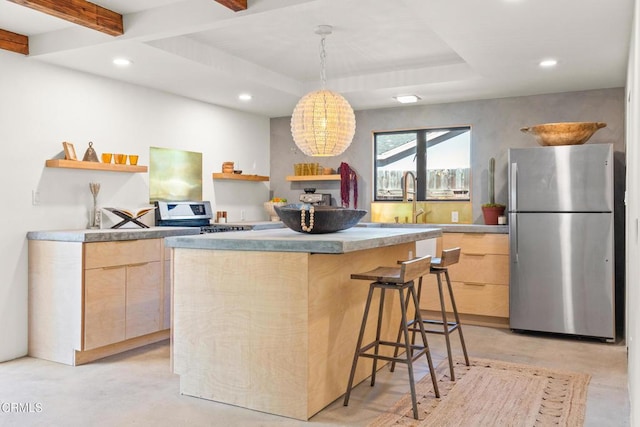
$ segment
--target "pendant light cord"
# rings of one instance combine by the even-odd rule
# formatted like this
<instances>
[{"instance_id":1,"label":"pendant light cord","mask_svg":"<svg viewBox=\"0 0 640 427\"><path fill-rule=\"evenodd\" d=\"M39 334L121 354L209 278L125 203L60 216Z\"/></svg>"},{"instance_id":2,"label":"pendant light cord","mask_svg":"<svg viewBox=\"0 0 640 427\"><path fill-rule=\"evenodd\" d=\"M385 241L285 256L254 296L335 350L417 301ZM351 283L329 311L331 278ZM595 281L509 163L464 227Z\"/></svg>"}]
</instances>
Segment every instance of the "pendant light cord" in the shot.
<instances>
[{"instance_id":1,"label":"pendant light cord","mask_svg":"<svg viewBox=\"0 0 640 427\"><path fill-rule=\"evenodd\" d=\"M324 34L321 36L320 47L320 72L321 86L324 91L326 87L326 73L325 68L326 64L326 60L325 41L326 37Z\"/></svg>"}]
</instances>

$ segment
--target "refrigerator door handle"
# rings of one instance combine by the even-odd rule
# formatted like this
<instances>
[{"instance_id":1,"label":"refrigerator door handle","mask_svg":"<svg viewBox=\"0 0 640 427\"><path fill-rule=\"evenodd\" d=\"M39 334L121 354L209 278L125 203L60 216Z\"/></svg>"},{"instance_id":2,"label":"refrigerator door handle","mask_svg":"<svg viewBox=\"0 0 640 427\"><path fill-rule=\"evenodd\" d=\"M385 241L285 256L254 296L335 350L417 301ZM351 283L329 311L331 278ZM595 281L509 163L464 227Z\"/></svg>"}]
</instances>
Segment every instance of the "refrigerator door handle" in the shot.
<instances>
[{"instance_id":1,"label":"refrigerator door handle","mask_svg":"<svg viewBox=\"0 0 640 427\"><path fill-rule=\"evenodd\" d=\"M510 196L510 201L511 205L509 209L514 212L517 211L517 162L512 162L511 165L511 186L510 190L511 192Z\"/></svg>"},{"instance_id":2,"label":"refrigerator door handle","mask_svg":"<svg viewBox=\"0 0 640 427\"><path fill-rule=\"evenodd\" d=\"M518 225L517 214L512 214L509 219L513 233L513 243L512 241L513 249L513 259L514 263L518 263Z\"/></svg>"}]
</instances>

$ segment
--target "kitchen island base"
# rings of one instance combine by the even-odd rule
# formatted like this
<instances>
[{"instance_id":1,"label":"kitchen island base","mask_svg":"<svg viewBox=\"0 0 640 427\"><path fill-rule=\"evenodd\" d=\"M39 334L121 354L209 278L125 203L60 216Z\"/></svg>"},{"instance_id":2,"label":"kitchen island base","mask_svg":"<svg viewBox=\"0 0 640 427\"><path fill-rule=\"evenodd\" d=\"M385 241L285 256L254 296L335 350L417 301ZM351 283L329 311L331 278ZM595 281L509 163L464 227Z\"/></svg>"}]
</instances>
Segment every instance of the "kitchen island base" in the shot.
<instances>
[{"instance_id":1,"label":"kitchen island base","mask_svg":"<svg viewBox=\"0 0 640 427\"><path fill-rule=\"evenodd\" d=\"M398 260L411 258L415 251L415 242L337 254L320 254L300 252L273 252L194 249L177 247L173 249L173 334L172 349L174 372L180 376L180 393L306 421L343 394L346 388L368 290L368 286L361 281L349 279L351 273L386 265L393 266ZM400 316L399 302L394 299L392 304L386 304L382 333L383 339L395 340ZM359 383L371 374L371 360L364 360L358 366L354 383ZM367 328L365 339L374 340L375 327Z\"/></svg>"}]
</instances>

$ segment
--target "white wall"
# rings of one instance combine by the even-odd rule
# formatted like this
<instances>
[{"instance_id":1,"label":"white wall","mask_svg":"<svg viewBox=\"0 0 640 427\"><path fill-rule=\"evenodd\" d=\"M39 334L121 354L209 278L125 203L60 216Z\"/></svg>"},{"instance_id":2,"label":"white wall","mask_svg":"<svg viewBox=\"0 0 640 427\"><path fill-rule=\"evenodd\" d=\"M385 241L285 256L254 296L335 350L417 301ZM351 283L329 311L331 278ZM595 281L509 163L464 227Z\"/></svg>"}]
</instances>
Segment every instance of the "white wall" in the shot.
<instances>
[{"instance_id":1,"label":"white wall","mask_svg":"<svg viewBox=\"0 0 640 427\"><path fill-rule=\"evenodd\" d=\"M92 203L88 182L101 182L98 205L136 208L149 204L148 174L136 174L44 168L45 161L62 151L61 141L72 142L80 159L91 141L98 154L105 152L139 154L139 165L149 165L149 146L203 152L203 199L212 201L214 210L228 210L229 221L239 221L242 210L247 220L267 218L261 206L269 198L269 184L264 182L224 182L211 180L211 172L220 172L223 161L237 161L245 173L269 175L269 122L267 118L194 101L153 90L43 64L34 59L0 50L0 142L2 149L0 176L2 201L0 221L0 317L0 362L22 356L27 353L27 231L37 230L86 228L87 212ZM39 192L40 204L32 205L32 190Z\"/></svg>"},{"instance_id":2,"label":"white wall","mask_svg":"<svg viewBox=\"0 0 640 427\"><path fill-rule=\"evenodd\" d=\"M627 81L626 136L627 150L626 239L626 286L627 290L626 307L627 318L626 339L628 350L628 372L631 425L640 425L640 317L638 313L638 308L640 304L640 291L639 287L640 267L638 260L640 256L638 221L640 214L640 175L638 169L640 165L640 148L639 144L640 130L640 120L638 116L640 112L640 59L636 51L640 45L640 5L637 1L635 5L633 31L631 39Z\"/></svg>"}]
</instances>

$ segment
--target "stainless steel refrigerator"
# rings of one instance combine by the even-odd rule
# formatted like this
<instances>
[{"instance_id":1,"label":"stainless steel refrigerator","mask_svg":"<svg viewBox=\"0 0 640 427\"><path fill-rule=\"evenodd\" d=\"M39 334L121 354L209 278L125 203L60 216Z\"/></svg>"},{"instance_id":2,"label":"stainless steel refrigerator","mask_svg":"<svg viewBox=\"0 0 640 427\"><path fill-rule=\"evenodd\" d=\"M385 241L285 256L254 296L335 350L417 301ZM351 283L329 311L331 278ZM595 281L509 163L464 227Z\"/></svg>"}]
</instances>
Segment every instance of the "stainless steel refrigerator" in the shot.
<instances>
[{"instance_id":1,"label":"stainless steel refrigerator","mask_svg":"<svg viewBox=\"0 0 640 427\"><path fill-rule=\"evenodd\" d=\"M510 328L515 330L538 331L596 337L610 341L615 339L613 175L613 147L609 144L585 145L510 149L508 158L509 200L510 276Z\"/></svg>"}]
</instances>

